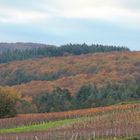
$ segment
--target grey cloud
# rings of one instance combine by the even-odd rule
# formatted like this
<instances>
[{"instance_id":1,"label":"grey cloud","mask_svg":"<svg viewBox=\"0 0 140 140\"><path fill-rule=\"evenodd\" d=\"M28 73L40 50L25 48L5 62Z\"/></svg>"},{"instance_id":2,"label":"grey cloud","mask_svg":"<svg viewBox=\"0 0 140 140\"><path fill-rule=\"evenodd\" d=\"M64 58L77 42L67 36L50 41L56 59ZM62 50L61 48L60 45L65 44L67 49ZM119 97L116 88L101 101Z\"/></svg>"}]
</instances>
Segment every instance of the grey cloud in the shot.
<instances>
[{"instance_id":1,"label":"grey cloud","mask_svg":"<svg viewBox=\"0 0 140 140\"><path fill-rule=\"evenodd\" d=\"M121 5L126 8L133 10L140 10L140 0L119 0L120 5Z\"/></svg>"}]
</instances>

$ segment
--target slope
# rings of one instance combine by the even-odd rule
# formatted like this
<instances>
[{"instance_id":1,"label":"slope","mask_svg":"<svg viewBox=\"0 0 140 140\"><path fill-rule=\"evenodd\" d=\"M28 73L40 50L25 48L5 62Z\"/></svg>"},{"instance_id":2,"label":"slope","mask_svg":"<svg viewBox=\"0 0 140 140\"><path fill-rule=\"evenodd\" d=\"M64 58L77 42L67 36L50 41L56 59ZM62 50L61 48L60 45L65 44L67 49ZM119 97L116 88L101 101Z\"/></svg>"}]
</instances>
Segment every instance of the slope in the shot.
<instances>
[{"instance_id":1,"label":"slope","mask_svg":"<svg viewBox=\"0 0 140 140\"><path fill-rule=\"evenodd\" d=\"M113 53L109 53L91 54L76 56L59 57L36 59L25 61L18 61L0 65L0 83L7 85L7 83L16 83L12 87L21 92L22 94L32 96L40 93L46 91L51 90L55 87L60 87L69 89L73 94L84 84L91 83L96 83L99 87L107 83L122 83L135 84L140 82L140 52L115 52ZM20 80L20 84L16 84Z\"/></svg>"}]
</instances>

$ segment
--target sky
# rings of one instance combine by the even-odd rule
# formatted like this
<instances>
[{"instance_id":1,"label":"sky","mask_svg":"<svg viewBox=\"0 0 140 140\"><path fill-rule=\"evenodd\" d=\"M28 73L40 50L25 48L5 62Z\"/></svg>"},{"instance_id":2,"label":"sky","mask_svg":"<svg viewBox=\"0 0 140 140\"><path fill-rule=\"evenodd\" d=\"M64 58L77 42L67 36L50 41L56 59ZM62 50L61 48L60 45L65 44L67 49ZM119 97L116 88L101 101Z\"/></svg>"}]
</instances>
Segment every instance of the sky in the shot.
<instances>
[{"instance_id":1,"label":"sky","mask_svg":"<svg viewBox=\"0 0 140 140\"><path fill-rule=\"evenodd\" d=\"M77 43L98 44L111 45L124 46L128 47L132 50L140 50L140 0L0 0L0 42L26 42L43 43L56 45L60 45L70 43Z\"/></svg>"}]
</instances>

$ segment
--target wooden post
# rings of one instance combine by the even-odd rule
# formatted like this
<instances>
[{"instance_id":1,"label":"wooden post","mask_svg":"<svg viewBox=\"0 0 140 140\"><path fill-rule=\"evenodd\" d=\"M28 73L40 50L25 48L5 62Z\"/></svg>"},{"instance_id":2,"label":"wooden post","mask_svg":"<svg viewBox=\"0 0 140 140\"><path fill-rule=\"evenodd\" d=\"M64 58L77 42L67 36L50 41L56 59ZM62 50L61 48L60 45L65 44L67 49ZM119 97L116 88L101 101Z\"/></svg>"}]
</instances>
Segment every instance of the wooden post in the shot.
<instances>
[{"instance_id":1,"label":"wooden post","mask_svg":"<svg viewBox=\"0 0 140 140\"><path fill-rule=\"evenodd\" d=\"M78 136L78 132L75 137L75 140L77 140Z\"/></svg>"},{"instance_id":2,"label":"wooden post","mask_svg":"<svg viewBox=\"0 0 140 140\"><path fill-rule=\"evenodd\" d=\"M71 140L73 140L74 135L72 135Z\"/></svg>"},{"instance_id":3,"label":"wooden post","mask_svg":"<svg viewBox=\"0 0 140 140\"><path fill-rule=\"evenodd\" d=\"M39 140L37 136L34 137L36 138L34 139Z\"/></svg>"},{"instance_id":4,"label":"wooden post","mask_svg":"<svg viewBox=\"0 0 140 140\"><path fill-rule=\"evenodd\" d=\"M16 140L19 140L18 137L19 136L16 136Z\"/></svg>"}]
</instances>

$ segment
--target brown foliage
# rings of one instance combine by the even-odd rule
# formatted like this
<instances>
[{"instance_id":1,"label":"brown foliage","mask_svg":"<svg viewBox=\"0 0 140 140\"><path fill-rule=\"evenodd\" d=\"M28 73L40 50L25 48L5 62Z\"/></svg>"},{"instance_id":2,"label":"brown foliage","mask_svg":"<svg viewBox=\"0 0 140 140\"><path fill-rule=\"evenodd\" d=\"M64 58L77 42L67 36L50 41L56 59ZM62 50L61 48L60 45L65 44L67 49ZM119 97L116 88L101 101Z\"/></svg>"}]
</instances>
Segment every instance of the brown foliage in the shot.
<instances>
[{"instance_id":1,"label":"brown foliage","mask_svg":"<svg viewBox=\"0 0 140 140\"><path fill-rule=\"evenodd\" d=\"M91 54L76 56L72 56L52 58L46 58L31 60L26 61L14 62L7 64L1 64L0 66L0 70L1 72L6 71L11 71L11 73L18 69L23 69L27 72L31 74L36 75L39 77L45 75L50 75L53 73L58 74L58 77L55 79L50 81L34 80L28 83L13 86L16 90L21 91L24 95L31 96L35 95L44 91L51 90L55 87L59 86L60 87L69 89L72 93L73 94L84 84L90 83L94 83L98 85L99 87L107 83L130 83L134 84L139 81L140 73L139 74L140 68L139 64L140 62L140 52L115 52L113 53ZM13 78L7 76L6 80L10 78Z\"/></svg>"}]
</instances>

